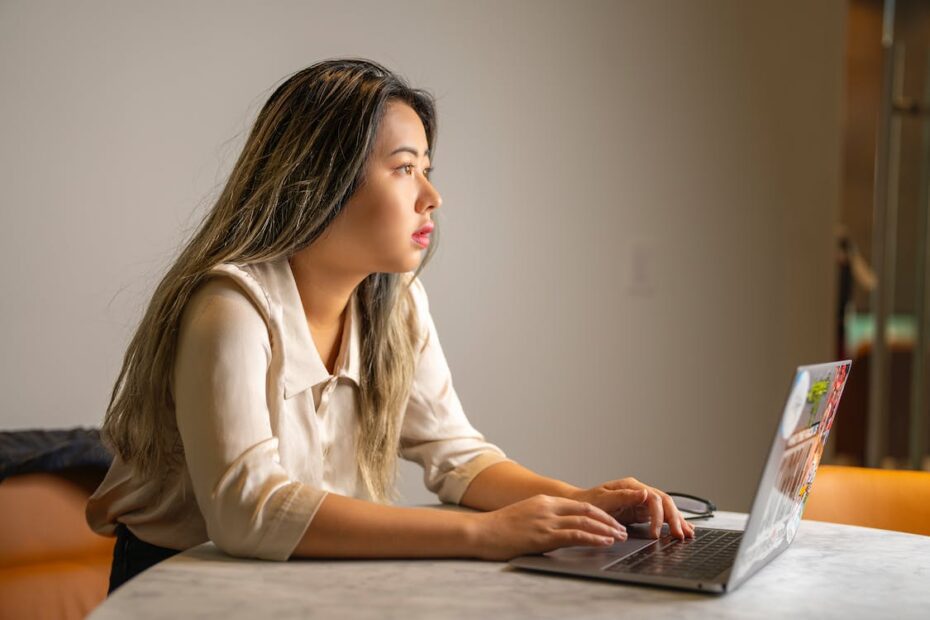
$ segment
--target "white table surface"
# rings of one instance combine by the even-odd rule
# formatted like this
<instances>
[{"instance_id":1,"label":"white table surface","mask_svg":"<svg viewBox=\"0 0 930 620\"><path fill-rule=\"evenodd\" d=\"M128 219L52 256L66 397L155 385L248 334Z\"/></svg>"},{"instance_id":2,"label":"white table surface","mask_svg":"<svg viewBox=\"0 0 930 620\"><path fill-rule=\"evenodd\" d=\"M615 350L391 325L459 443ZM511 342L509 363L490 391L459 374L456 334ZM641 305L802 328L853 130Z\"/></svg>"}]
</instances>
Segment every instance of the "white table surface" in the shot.
<instances>
[{"instance_id":1,"label":"white table surface","mask_svg":"<svg viewBox=\"0 0 930 620\"><path fill-rule=\"evenodd\" d=\"M207 542L162 562L124 584L89 616L90 620L165 618L275 618L367 618L483 618L490 620L513 618L677 618L930 618L930 537L804 520L790 547L736 590L724 595L704 594L514 569L503 562L452 559L376 560L333 560L301 559L279 562L231 558ZM694 521L709 527L743 529L746 514L720 511L713 519Z\"/></svg>"}]
</instances>

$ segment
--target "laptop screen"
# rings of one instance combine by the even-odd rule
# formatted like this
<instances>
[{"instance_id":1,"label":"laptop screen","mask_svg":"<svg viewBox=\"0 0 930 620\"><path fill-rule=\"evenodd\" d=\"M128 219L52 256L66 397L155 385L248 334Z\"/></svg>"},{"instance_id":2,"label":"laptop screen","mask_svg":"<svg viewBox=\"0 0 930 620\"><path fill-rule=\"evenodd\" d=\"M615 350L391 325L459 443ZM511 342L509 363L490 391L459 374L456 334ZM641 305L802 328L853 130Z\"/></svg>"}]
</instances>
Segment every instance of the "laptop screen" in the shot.
<instances>
[{"instance_id":1,"label":"laptop screen","mask_svg":"<svg viewBox=\"0 0 930 620\"><path fill-rule=\"evenodd\" d=\"M802 367L797 369L753 503L746 529L730 577L730 584L734 586L760 568L772 557L788 546L796 534L804 508L851 366L851 361L845 361Z\"/></svg>"}]
</instances>

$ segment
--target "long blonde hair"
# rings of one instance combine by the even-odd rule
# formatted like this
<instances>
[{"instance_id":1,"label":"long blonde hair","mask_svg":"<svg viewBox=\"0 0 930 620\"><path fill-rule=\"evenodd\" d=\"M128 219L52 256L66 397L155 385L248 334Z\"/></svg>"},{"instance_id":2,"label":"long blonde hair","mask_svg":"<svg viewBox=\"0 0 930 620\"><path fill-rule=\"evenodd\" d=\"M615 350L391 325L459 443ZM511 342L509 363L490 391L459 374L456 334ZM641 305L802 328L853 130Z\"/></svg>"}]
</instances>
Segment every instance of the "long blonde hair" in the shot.
<instances>
[{"instance_id":1,"label":"long blonde hair","mask_svg":"<svg viewBox=\"0 0 930 620\"><path fill-rule=\"evenodd\" d=\"M329 225L364 181L364 168L373 148L378 128L389 102L400 101L412 106L423 122L430 152L435 153L436 125L435 100L429 92L409 87L403 78L369 59L327 59L295 73L276 88L259 113L241 153L220 196L157 287L124 356L102 426L102 437L110 448L147 480L183 465L183 446L177 429L171 383L180 318L186 303L214 265L225 262L247 264L286 257L310 245ZM395 482L402 407L408 396L414 371L418 328L406 276L394 273L372 273L357 286L361 344L359 428L356 451L359 472L372 500L382 504L397 501ZM414 276L418 275L436 250L437 230Z\"/></svg>"}]
</instances>

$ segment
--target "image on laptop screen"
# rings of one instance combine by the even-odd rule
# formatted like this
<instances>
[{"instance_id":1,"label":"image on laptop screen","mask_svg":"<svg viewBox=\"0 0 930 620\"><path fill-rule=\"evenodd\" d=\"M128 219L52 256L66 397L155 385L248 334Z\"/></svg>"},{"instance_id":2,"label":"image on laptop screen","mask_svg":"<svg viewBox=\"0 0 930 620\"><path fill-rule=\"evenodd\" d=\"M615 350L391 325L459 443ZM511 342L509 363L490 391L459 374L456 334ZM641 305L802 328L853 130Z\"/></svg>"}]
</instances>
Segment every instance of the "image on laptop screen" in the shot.
<instances>
[{"instance_id":1,"label":"image on laptop screen","mask_svg":"<svg viewBox=\"0 0 930 620\"><path fill-rule=\"evenodd\" d=\"M795 536L836 411L850 367L850 361L802 367L797 371L764 472L765 479L761 481L751 511L751 515L731 578L731 582L739 582L763 564L768 557L788 545Z\"/></svg>"}]
</instances>

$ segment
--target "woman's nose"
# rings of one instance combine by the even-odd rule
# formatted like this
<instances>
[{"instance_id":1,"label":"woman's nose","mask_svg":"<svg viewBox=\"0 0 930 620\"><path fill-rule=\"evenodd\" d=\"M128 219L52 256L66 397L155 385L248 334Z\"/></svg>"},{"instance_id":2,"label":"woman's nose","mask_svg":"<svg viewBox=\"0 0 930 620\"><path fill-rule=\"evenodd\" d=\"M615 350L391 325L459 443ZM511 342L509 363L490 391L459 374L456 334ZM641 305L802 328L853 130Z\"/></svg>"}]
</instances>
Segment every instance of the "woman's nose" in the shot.
<instances>
[{"instance_id":1,"label":"woman's nose","mask_svg":"<svg viewBox=\"0 0 930 620\"><path fill-rule=\"evenodd\" d=\"M429 211L440 207L442 203L442 198L439 192L430 184L425 190L421 198L421 202L423 211Z\"/></svg>"}]
</instances>

